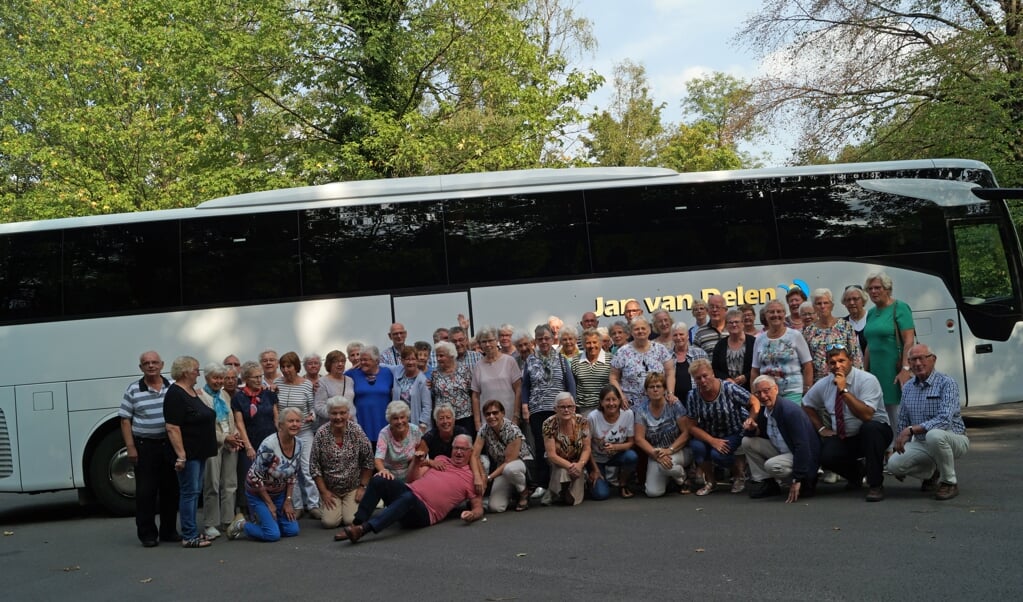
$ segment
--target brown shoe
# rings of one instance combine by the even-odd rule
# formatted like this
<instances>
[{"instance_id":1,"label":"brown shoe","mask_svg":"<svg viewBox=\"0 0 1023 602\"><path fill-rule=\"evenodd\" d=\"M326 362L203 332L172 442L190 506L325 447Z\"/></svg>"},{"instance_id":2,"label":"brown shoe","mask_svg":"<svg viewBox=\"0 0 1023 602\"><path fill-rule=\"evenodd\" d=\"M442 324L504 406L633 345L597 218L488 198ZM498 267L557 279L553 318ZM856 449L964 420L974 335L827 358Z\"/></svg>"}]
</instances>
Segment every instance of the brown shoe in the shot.
<instances>
[{"instance_id":1,"label":"brown shoe","mask_svg":"<svg viewBox=\"0 0 1023 602\"><path fill-rule=\"evenodd\" d=\"M350 525L344 527L341 532L337 533L334 537L334 541L348 541L355 544L363 535L365 531L364 527L361 525Z\"/></svg>"},{"instance_id":2,"label":"brown shoe","mask_svg":"<svg viewBox=\"0 0 1023 602\"><path fill-rule=\"evenodd\" d=\"M953 484L942 482L939 487L934 497L935 500L942 501L950 500L958 495L958 488L957 484Z\"/></svg>"},{"instance_id":3,"label":"brown shoe","mask_svg":"<svg viewBox=\"0 0 1023 602\"><path fill-rule=\"evenodd\" d=\"M866 502L878 502L884 499L884 486L870 487L865 498Z\"/></svg>"},{"instance_id":4,"label":"brown shoe","mask_svg":"<svg viewBox=\"0 0 1023 602\"><path fill-rule=\"evenodd\" d=\"M935 492L938 488L940 474L936 469L931 477L921 482L920 491L923 492Z\"/></svg>"}]
</instances>

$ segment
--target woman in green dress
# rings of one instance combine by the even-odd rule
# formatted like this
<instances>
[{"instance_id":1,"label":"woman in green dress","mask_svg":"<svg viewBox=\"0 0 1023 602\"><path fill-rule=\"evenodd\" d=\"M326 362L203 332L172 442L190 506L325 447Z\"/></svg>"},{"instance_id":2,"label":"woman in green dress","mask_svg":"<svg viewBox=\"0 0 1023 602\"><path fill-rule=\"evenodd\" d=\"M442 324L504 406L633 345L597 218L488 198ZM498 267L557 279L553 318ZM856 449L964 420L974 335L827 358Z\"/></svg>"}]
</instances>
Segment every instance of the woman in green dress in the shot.
<instances>
[{"instance_id":1,"label":"woman in green dress","mask_svg":"<svg viewBox=\"0 0 1023 602\"><path fill-rule=\"evenodd\" d=\"M877 377L882 387L885 405L891 424L896 425L902 385L912 377L909 367L908 353L915 340L915 327L909 305L892 297L893 284L891 278L883 272L871 274L866 278L865 288L874 306L867 312L866 323L863 333L867 341L867 350L864 356L864 367Z\"/></svg>"}]
</instances>

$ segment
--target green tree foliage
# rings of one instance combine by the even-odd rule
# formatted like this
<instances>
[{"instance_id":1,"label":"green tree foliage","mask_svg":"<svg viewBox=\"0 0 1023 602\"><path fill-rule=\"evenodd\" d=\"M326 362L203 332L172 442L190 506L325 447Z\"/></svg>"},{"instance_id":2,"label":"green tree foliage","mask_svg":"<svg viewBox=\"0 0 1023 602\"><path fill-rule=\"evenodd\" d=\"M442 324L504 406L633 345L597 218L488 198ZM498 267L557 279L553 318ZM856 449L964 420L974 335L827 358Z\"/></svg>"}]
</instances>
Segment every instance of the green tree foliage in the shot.
<instances>
[{"instance_id":1,"label":"green tree foliage","mask_svg":"<svg viewBox=\"0 0 1023 602\"><path fill-rule=\"evenodd\" d=\"M763 9L747 21L740 38L764 52L775 75L757 81L757 104L776 118L775 124L792 124L802 133L796 155L801 160L853 160L959 156L986 161L1004 184L1019 185L1023 180L1023 3L1006 0L876 0L872 2L765 0Z\"/></svg>"},{"instance_id":2,"label":"green tree foliage","mask_svg":"<svg viewBox=\"0 0 1023 602\"><path fill-rule=\"evenodd\" d=\"M683 171L697 171L735 169L756 166L756 160L737 148L740 141L750 141L762 133L751 105L752 94L747 83L721 72L691 80L687 85L687 94L681 103L682 124L664 123L662 116L665 104L655 102L651 96L645 70L642 66L626 61L615 66L614 86L610 109L592 114L589 121L589 135L582 137L588 163L606 166L661 166Z\"/></svg>"},{"instance_id":3,"label":"green tree foliage","mask_svg":"<svg viewBox=\"0 0 1023 602\"><path fill-rule=\"evenodd\" d=\"M0 5L0 91L0 219L6 221L183 206L214 196L292 182L289 178L266 169L266 158L274 153L267 137L279 134L258 102L230 71L253 58L253 38L246 29L252 14L237 14L237 9L191 0L178 0L173 3L145 0L115 2L16 0Z\"/></svg>"},{"instance_id":4,"label":"green tree foliage","mask_svg":"<svg viewBox=\"0 0 1023 602\"><path fill-rule=\"evenodd\" d=\"M659 164L659 158L665 142L666 129L662 121L662 112L666 105L662 103L656 103L651 96L644 66L629 61L614 65L613 90L609 108L591 115L589 121L589 135L581 137L587 160L601 166L650 166Z\"/></svg>"},{"instance_id":5,"label":"green tree foliage","mask_svg":"<svg viewBox=\"0 0 1023 602\"><path fill-rule=\"evenodd\" d=\"M11 0L0 6L0 203L0 220L6 221L185 206L224 194L338 180L531 167L560 160L560 141L572 124L581 121L577 106L603 80L596 74L571 68L573 54L593 47L588 25L558 0L321 0L215 3L198 0Z\"/></svg>"}]
</instances>

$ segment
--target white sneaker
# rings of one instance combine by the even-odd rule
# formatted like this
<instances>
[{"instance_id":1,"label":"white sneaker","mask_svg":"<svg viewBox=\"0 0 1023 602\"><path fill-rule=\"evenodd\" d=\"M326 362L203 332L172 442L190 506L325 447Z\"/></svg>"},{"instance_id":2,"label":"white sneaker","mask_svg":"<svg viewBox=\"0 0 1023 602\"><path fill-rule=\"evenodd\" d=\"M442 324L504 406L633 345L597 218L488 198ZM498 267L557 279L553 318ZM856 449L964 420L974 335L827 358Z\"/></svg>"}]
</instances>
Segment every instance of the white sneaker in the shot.
<instances>
[{"instance_id":1,"label":"white sneaker","mask_svg":"<svg viewBox=\"0 0 1023 602\"><path fill-rule=\"evenodd\" d=\"M221 535L220 531L213 526L210 526L205 529L204 534L206 535L207 539L211 541L216 539Z\"/></svg>"},{"instance_id":2,"label":"white sneaker","mask_svg":"<svg viewBox=\"0 0 1023 602\"><path fill-rule=\"evenodd\" d=\"M837 483L839 479L839 475L838 475L832 471L823 471L823 474L820 479L823 482L829 484L833 484Z\"/></svg>"},{"instance_id":3,"label":"white sneaker","mask_svg":"<svg viewBox=\"0 0 1023 602\"><path fill-rule=\"evenodd\" d=\"M553 496L551 491L547 490L542 494L541 499L541 506L548 506L552 505L553 501Z\"/></svg>"},{"instance_id":4,"label":"white sneaker","mask_svg":"<svg viewBox=\"0 0 1023 602\"><path fill-rule=\"evenodd\" d=\"M244 532L246 521L243 515L239 514L235 518L228 528L227 535L229 539L234 540L239 539Z\"/></svg>"},{"instance_id":5,"label":"white sneaker","mask_svg":"<svg viewBox=\"0 0 1023 602\"><path fill-rule=\"evenodd\" d=\"M531 496L532 499L539 499L543 497L548 491L543 487L537 487L534 491Z\"/></svg>"}]
</instances>

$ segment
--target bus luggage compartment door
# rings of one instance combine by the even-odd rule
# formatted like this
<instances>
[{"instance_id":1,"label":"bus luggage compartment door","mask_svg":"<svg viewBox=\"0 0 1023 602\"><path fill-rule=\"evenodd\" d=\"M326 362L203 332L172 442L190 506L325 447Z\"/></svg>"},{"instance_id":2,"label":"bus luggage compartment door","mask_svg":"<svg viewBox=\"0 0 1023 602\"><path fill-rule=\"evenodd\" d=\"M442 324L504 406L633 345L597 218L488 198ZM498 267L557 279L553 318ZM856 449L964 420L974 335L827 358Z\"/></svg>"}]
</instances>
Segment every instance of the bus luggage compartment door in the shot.
<instances>
[{"instance_id":1,"label":"bus luggage compartment door","mask_svg":"<svg viewBox=\"0 0 1023 602\"><path fill-rule=\"evenodd\" d=\"M67 396L66 385L62 383L17 386L15 392L18 432L18 448L17 453L22 471L22 487L24 491L39 491L74 488L70 447Z\"/></svg>"}]
</instances>

